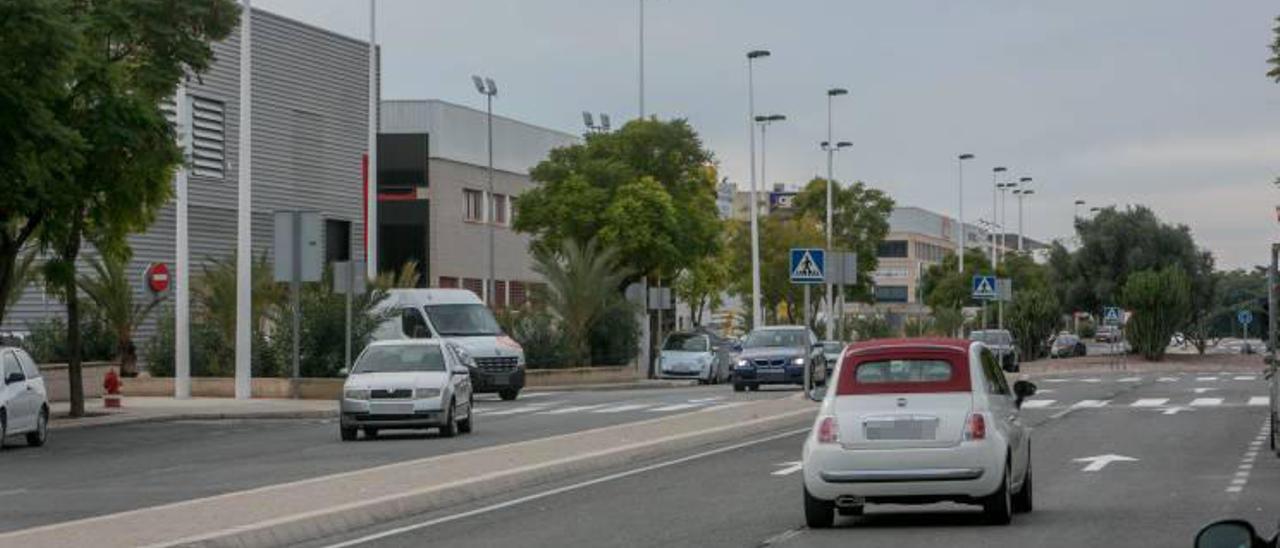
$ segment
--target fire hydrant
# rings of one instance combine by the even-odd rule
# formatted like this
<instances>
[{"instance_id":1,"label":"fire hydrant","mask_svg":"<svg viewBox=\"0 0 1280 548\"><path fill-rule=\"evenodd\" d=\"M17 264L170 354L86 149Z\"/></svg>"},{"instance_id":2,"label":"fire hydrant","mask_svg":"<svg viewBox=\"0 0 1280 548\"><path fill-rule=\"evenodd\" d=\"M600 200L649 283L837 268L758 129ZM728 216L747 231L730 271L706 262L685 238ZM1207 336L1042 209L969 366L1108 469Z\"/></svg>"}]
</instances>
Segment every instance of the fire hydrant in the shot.
<instances>
[{"instance_id":1,"label":"fire hydrant","mask_svg":"<svg viewBox=\"0 0 1280 548\"><path fill-rule=\"evenodd\" d=\"M105 376L103 386L106 392L103 397L104 407L109 408L117 408L121 407L121 400L120 389L122 385L120 378L115 369L113 368L108 370Z\"/></svg>"}]
</instances>

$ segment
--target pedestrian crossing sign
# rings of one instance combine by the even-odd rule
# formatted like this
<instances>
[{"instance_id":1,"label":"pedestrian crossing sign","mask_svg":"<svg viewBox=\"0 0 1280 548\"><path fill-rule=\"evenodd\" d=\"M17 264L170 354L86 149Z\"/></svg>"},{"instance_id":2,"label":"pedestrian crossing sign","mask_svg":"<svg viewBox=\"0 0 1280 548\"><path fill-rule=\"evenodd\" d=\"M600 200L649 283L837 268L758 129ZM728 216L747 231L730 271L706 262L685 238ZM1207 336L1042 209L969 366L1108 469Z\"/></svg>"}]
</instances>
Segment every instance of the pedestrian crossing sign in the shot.
<instances>
[{"instance_id":1,"label":"pedestrian crossing sign","mask_svg":"<svg viewBox=\"0 0 1280 548\"><path fill-rule=\"evenodd\" d=\"M1108 325L1120 325L1122 321L1121 311L1119 307L1105 307L1104 323Z\"/></svg>"},{"instance_id":2,"label":"pedestrian crossing sign","mask_svg":"<svg viewBox=\"0 0 1280 548\"><path fill-rule=\"evenodd\" d=\"M995 276L980 276L973 276L972 289L972 298L979 300L993 300L997 298L997 285Z\"/></svg>"},{"instance_id":3,"label":"pedestrian crossing sign","mask_svg":"<svg viewBox=\"0 0 1280 548\"><path fill-rule=\"evenodd\" d=\"M796 248L790 250L790 279L792 283L801 284L819 284L825 282L825 250L816 248Z\"/></svg>"}]
</instances>

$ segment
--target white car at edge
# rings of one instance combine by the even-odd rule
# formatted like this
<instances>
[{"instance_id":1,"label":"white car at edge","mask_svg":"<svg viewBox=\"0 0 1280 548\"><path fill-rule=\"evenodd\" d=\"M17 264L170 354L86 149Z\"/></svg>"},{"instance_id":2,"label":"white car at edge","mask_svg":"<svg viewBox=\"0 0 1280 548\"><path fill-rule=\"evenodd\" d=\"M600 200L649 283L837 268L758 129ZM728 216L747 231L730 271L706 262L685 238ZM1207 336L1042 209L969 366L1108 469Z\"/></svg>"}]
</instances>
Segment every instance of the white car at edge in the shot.
<instances>
[{"instance_id":1,"label":"white car at edge","mask_svg":"<svg viewBox=\"0 0 1280 548\"><path fill-rule=\"evenodd\" d=\"M860 515L868 503L925 504L947 501L981 505L988 523L1008 524L1014 513L1032 510L1032 469L1030 457L1030 431L1018 417L1021 401L1035 393L1035 385L1022 380L1010 387L994 355L983 343L949 339L878 340L851 345L842 355L803 450L804 509L807 523L812 529L832 526L835 514Z\"/></svg>"},{"instance_id":2,"label":"white car at edge","mask_svg":"<svg viewBox=\"0 0 1280 548\"><path fill-rule=\"evenodd\" d=\"M32 358L21 348L0 346L0 448L2 448L6 437L24 433L28 444L32 446L43 446L47 440L47 429L50 412L44 380Z\"/></svg>"}]
</instances>

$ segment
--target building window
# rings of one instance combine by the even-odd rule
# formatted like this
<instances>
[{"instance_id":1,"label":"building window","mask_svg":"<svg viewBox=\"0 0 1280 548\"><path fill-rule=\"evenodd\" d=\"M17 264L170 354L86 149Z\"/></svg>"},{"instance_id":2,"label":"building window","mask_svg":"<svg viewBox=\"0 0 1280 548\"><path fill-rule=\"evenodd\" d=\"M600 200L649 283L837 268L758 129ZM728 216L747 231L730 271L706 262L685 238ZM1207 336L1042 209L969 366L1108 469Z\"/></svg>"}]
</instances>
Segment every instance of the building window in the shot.
<instances>
[{"instance_id":1,"label":"building window","mask_svg":"<svg viewBox=\"0 0 1280 548\"><path fill-rule=\"evenodd\" d=\"M888 303L904 303L908 302L908 290L907 286L885 286L877 285L875 288L875 298L877 302Z\"/></svg>"},{"instance_id":2,"label":"building window","mask_svg":"<svg viewBox=\"0 0 1280 548\"><path fill-rule=\"evenodd\" d=\"M483 194L481 191L469 189L463 189L466 208L464 220L474 222L483 222Z\"/></svg>"},{"instance_id":3,"label":"building window","mask_svg":"<svg viewBox=\"0 0 1280 548\"><path fill-rule=\"evenodd\" d=\"M442 275L439 279L438 287L443 288L459 288L459 282L458 278L454 277L443 277Z\"/></svg>"},{"instance_id":4,"label":"building window","mask_svg":"<svg viewBox=\"0 0 1280 548\"><path fill-rule=\"evenodd\" d=\"M494 295L492 300L494 307L499 309L507 307L507 282L503 281L494 281Z\"/></svg>"},{"instance_id":5,"label":"building window","mask_svg":"<svg viewBox=\"0 0 1280 548\"><path fill-rule=\"evenodd\" d=\"M904 258L908 257L908 246L906 240L887 240L882 242L878 246L878 251L877 256L881 258Z\"/></svg>"},{"instance_id":6,"label":"building window","mask_svg":"<svg viewBox=\"0 0 1280 548\"><path fill-rule=\"evenodd\" d=\"M483 280L470 278L466 278L462 280L462 288L472 291L477 297L483 297Z\"/></svg>"},{"instance_id":7,"label":"building window","mask_svg":"<svg viewBox=\"0 0 1280 548\"><path fill-rule=\"evenodd\" d=\"M505 227L508 223L508 203L507 196L503 194L493 194L492 207L493 205L493 212L492 217L497 225Z\"/></svg>"},{"instance_id":8,"label":"building window","mask_svg":"<svg viewBox=\"0 0 1280 548\"><path fill-rule=\"evenodd\" d=\"M528 299L527 300L526 284L518 281L510 281L509 286L510 302L513 307L521 307L525 305Z\"/></svg>"}]
</instances>

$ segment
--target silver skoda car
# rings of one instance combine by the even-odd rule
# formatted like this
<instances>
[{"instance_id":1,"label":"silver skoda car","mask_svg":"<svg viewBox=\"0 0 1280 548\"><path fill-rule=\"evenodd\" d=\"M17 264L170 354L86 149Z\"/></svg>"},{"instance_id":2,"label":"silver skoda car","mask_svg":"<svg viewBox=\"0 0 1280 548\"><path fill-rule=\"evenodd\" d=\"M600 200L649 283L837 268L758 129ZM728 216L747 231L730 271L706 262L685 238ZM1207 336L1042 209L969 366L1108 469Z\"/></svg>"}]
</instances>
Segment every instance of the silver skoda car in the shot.
<instances>
[{"instance_id":1,"label":"silver skoda car","mask_svg":"<svg viewBox=\"0 0 1280 548\"><path fill-rule=\"evenodd\" d=\"M432 339L376 341L367 347L356 360L345 382L340 404L340 434L343 441L355 440L360 429L369 438L375 437L380 430L438 428L443 438L471 432L473 423L470 357L453 344Z\"/></svg>"}]
</instances>

